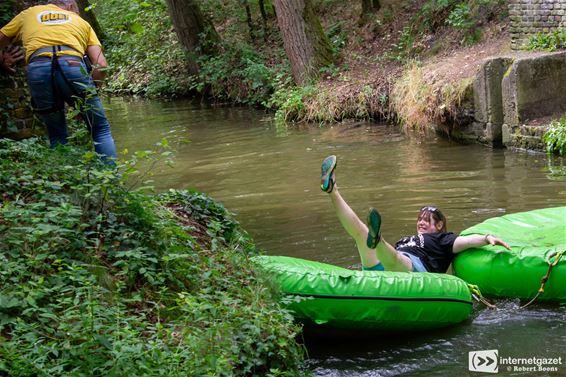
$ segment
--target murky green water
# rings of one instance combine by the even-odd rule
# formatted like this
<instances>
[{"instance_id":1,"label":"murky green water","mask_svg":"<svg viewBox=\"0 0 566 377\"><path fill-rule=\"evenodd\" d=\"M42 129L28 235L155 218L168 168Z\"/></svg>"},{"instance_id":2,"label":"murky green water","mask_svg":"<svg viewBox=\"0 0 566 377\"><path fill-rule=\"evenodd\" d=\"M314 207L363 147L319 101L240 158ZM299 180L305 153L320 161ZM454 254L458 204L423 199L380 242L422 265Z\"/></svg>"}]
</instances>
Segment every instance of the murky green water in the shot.
<instances>
[{"instance_id":1,"label":"murky green water","mask_svg":"<svg viewBox=\"0 0 566 377\"><path fill-rule=\"evenodd\" d=\"M476 145L464 146L441 139L402 135L394 126L362 123L332 128L294 128L276 127L269 114L244 108L207 107L186 102L127 101L113 99L108 102L108 113L118 148L133 150L150 148L163 137L171 138L188 137L191 143L177 147L176 167L158 173L155 178L158 190L170 188L193 188L206 192L226 205L268 254L293 256L347 266L359 263L354 243L340 227L327 196L319 190L320 161L330 153L338 156L337 176L342 195L361 216L370 205L379 208L384 219L383 234L391 240L414 233L417 210L425 204L438 205L448 217L449 230L457 232L493 216L566 204L566 177L552 175L561 161L549 162L546 155L494 150ZM308 364L316 376L339 376L448 375L468 373L468 351L498 349L500 356L527 357L563 357L563 364L558 374L513 372L507 375L566 375L566 305L538 305L530 309L518 310L518 301L499 301L499 311L478 309L473 319L460 326L432 334L379 338L359 342L329 341L309 343L310 358Z\"/></svg>"}]
</instances>

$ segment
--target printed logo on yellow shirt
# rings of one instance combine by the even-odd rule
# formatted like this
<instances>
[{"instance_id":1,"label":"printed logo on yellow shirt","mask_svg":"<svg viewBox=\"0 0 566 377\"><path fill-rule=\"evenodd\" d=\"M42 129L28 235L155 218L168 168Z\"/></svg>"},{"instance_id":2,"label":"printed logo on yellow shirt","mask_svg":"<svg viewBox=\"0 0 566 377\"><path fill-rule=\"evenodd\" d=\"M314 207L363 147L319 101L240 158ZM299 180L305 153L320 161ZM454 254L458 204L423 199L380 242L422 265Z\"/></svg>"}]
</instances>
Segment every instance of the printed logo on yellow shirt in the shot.
<instances>
[{"instance_id":1,"label":"printed logo on yellow shirt","mask_svg":"<svg viewBox=\"0 0 566 377\"><path fill-rule=\"evenodd\" d=\"M52 25L69 23L71 20L70 14L54 11L45 11L37 14L37 19L40 23L48 25Z\"/></svg>"}]
</instances>

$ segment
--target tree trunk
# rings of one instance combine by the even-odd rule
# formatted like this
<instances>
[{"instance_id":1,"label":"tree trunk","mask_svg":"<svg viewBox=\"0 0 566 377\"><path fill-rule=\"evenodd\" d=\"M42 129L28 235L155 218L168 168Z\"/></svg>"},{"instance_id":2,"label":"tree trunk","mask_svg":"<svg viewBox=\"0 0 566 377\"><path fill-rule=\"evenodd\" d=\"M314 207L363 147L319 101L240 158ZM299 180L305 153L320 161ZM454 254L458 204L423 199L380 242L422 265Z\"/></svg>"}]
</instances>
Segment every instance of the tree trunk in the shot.
<instances>
[{"instance_id":1,"label":"tree trunk","mask_svg":"<svg viewBox=\"0 0 566 377\"><path fill-rule=\"evenodd\" d=\"M265 8L264 0L259 0L258 3L262 19L263 31L263 37L264 41L267 41L268 30L267 25L267 14Z\"/></svg>"},{"instance_id":2,"label":"tree trunk","mask_svg":"<svg viewBox=\"0 0 566 377\"><path fill-rule=\"evenodd\" d=\"M378 11L381 7L379 0L362 0L362 11L360 16L359 23L361 25L363 25L367 23L371 15Z\"/></svg>"},{"instance_id":3,"label":"tree trunk","mask_svg":"<svg viewBox=\"0 0 566 377\"><path fill-rule=\"evenodd\" d=\"M331 45L323 30L319 20L314 11L312 5L311 0L274 0L274 5L276 9L277 21L282 34L285 50L291 65L293 77L297 84L301 85L318 76L320 68L334 62Z\"/></svg>"},{"instance_id":4,"label":"tree trunk","mask_svg":"<svg viewBox=\"0 0 566 377\"><path fill-rule=\"evenodd\" d=\"M250 8L248 0L240 0L241 4L244 6L246 13L246 23L247 21L250 37L252 42L255 41L254 27Z\"/></svg>"},{"instance_id":5,"label":"tree trunk","mask_svg":"<svg viewBox=\"0 0 566 377\"><path fill-rule=\"evenodd\" d=\"M100 40L103 41L107 38L106 37L99 24L93 10L86 10L90 5L88 0L77 0L77 4L79 8L80 12L80 16L89 23Z\"/></svg>"},{"instance_id":6,"label":"tree trunk","mask_svg":"<svg viewBox=\"0 0 566 377\"><path fill-rule=\"evenodd\" d=\"M189 70L191 74L198 74L199 70L197 58L204 55L212 55L216 53L218 43L220 42L220 38L211 22L205 18L200 8L195 0L166 0L169 12L172 22L181 44L187 51L189 55Z\"/></svg>"}]
</instances>

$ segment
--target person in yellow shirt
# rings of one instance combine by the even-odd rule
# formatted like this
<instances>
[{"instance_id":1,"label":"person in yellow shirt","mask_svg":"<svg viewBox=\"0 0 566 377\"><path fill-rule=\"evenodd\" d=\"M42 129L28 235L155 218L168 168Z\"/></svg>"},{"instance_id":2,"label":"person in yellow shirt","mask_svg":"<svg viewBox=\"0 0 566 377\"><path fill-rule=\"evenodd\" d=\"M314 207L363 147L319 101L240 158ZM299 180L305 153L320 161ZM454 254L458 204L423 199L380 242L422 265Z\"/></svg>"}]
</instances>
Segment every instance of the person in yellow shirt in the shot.
<instances>
[{"instance_id":1,"label":"person in yellow shirt","mask_svg":"<svg viewBox=\"0 0 566 377\"><path fill-rule=\"evenodd\" d=\"M33 106L47 127L51 147L67 143L68 134L63 104L76 105L78 100L85 101L81 109L83 118L89 127L94 143L96 152L109 164L113 164L116 157L116 149L102 104L96 92L95 82L99 83L104 77L104 69L107 65L100 42L91 26L79 16L79 10L75 0L51 0L49 4L30 7L17 15L6 25L0 29L0 50L13 42L22 42L25 52L28 84L31 92ZM89 68L84 58L85 53L92 64L92 73L88 74Z\"/></svg>"}]
</instances>

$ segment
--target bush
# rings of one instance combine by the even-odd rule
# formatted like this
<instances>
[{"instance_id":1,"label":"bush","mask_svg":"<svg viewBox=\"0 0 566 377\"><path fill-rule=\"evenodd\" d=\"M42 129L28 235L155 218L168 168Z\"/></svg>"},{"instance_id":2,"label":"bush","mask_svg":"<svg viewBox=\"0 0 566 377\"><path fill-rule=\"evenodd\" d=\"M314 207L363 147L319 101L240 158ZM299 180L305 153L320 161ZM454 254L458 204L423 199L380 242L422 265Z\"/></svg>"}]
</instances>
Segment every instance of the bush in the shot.
<instances>
[{"instance_id":1,"label":"bush","mask_svg":"<svg viewBox=\"0 0 566 377\"><path fill-rule=\"evenodd\" d=\"M141 1L102 0L97 2L95 9L98 19L107 36L107 40L103 41L110 66L106 90L116 94L137 94L151 97L183 95L189 92L189 82L185 60L185 56L177 39L167 12L167 6L163 0Z\"/></svg>"},{"instance_id":2,"label":"bush","mask_svg":"<svg viewBox=\"0 0 566 377\"><path fill-rule=\"evenodd\" d=\"M187 64L187 54L183 49L174 31L164 0L138 1L100 0L96 8L98 19L109 37L105 42L106 50L111 67L107 90L117 94L124 93L155 97L180 96L190 94L199 94L219 101L239 104L258 105L268 100L274 90L274 77L278 72L287 70L286 65L281 63L282 47L268 48L263 42L261 48L248 41L245 23L240 22L239 12L245 11L239 2L230 3L228 12L223 4L214 2L203 4L204 11L220 14L218 10L222 9L222 19L217 21L228 25L222 34L222 41L219 46L221 53L214 56L201 56L197 62L201 70L197 76L190 76ZM270 44L278 45L282 44L276 41Z\"/></svg>"},{"instance_id":3,"label":"bush","mask_svg":"<svg viewBox=\"0 0 566 377\"><path fill-rule=\"evenodd\" d=\"M557 153L562 156L566 156L566 118L561 116L560 120L553 121L549 126L549 128L543 136L543 140L546 145L546 149L549 154L553 153Z\"/></svg>"},{"instance_id":4,"label":"bush","mask_svg":"<svg viewBox=\"0 0 566 377\"><path fill-rule=\"evenodd\" d=\"M292 324L290 315L275 303L265 281L254 272L247 256L257 253L252 241L223 206L205 195L194 191L171 191L155 196L143 194L141 190L127 190L118 177L132 175L132 165L125 165L119 173L102 165L94 154L78 147L46 148L41 141L31 139L23 142L0 140L0 262L0 373L21 376L96 376L155 375L174 376L295 374L300 366L303 352L293 340L299 329Z\"/></svg>"},{"instance_id":5,"label":"bush","mask_svg":"<svg viewBox=\"0 0 566 377\"><path fill-rule=\"evenodd\" d=\"M530 37L526 47L527 50L541 50L551 52L561 49L566 49L566 29L559 29L561 30L556 30L550 33L538 33L534 36Z\"/></svg>"}]
</instances>

